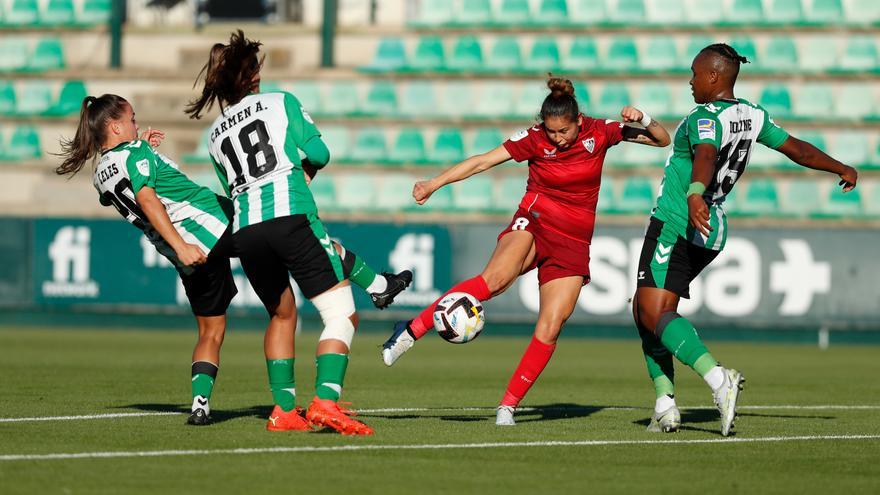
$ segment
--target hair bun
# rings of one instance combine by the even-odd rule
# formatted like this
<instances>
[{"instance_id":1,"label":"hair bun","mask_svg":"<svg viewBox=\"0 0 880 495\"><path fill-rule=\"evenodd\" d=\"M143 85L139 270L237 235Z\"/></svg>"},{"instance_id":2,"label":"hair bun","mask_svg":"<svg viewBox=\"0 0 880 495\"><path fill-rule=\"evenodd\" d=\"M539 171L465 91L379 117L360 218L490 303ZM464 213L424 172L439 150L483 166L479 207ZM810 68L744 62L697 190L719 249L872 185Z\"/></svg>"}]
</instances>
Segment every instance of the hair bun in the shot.
<instances>
[{"instance_id":1,"label":"hair bun","mask_svg":"<svg viewBox=\"0 0 880 495\"><path fill-rule=\"evenodd\" d=\"M547 87L550 89L552 97L557 98L564 96L574 96L574 89L573 84L570 80L551 76L547 82Z\"/></svg>"}]
</instances>

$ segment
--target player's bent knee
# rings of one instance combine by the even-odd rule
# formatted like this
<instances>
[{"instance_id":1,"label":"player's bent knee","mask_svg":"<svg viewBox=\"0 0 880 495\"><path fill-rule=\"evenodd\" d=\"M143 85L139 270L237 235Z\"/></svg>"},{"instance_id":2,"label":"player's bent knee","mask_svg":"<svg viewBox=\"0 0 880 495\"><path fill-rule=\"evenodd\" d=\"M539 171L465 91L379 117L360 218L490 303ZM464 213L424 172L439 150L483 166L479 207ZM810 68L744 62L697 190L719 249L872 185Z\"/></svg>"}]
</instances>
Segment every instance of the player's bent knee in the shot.
<instances>
[{"instance_id":1,"label":"player's bent knee","mask_svg":"<svg viewBox=\"0 0 880 495\"><path fill-rule=\"evenodd\" d=\"M338 340L346 344L350 348L357 322L357 316L350 286L343 286L320 294L311 300L321 316L324 326L319 341L330 340Z\"/></svg>"}]
</instances>

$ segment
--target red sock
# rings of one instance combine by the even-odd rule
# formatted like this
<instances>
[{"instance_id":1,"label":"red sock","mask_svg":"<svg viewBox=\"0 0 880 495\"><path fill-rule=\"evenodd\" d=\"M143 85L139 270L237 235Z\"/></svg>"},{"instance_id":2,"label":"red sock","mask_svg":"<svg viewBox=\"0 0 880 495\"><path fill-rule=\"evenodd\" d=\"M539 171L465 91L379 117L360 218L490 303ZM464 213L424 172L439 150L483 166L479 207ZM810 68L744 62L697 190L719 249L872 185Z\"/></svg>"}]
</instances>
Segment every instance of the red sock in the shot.
<instances>
[{"instance_id":1,"label":"red sock","mask_svg":"<svg viewBox=\"0 0 880 495\"><path fill-rule=\"evenodd\" d=\"M524 354L509 383L504 396L501 402L501 405L516 407L532 386L542 372L549 361L556 347L556 344L547 344L540 342L537 338L533 337Z\"/></svg>"},{"instance_id":2,"label":"red sock","mask_svg":"<svg viewBox=\"0 0 880 495\"><path fill-rule=\"evenodd\" d=\"M490 298L491 294L485 281L479 274L454 286L436 300L428 307L419 314L410 324L410 328L415 339L417 340L427 333L429 329L433 328L433 313L438 302L446 295L453 292L466 292L482 302Z\"/></svg>"}]
</instances>

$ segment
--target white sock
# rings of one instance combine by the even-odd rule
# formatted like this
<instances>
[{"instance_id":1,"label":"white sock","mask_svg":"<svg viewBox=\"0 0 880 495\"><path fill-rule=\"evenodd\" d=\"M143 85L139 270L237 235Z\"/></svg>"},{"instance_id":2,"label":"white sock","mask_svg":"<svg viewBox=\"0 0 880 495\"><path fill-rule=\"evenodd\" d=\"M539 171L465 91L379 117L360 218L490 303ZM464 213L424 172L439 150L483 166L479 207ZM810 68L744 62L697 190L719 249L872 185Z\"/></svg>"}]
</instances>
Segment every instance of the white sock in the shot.
<instances>
[{"instance_id":1,"label":"white sock","mask_svg":"<svg viewBox=\"0 0 880 495\"><path fill-rule=\"evenodd\" d=\"M192 402L191 413L200 408L204 409L205 413L209 415L210 413L210 406L207 399L200 395L193 398L193 404Z\"/></svg>"},{"instance_id":2,"label":"white sock","mask_svg":"<svg viewBox=\"0 0 880 495\"><path fill-rule=\"evenodd\" d=\"M674 398L668 395L664 394L656 399L654 411L658 414L664 412L670 408L676 406Z\"/></svg>"},{"instance_id":3,"label":"white sock","mask_svg":"<svg viewBox=\"0 0 880 495\"><path fill-rule=\"evenodd\" d=\"M713 391L717 390L723 385L724 381L724 377L723 368L719 365L712 368L703 378Z\"/></svg>"},{"instance_id":4,"label":"white sock","mask_svg":"<svg viewBox=\"0 0 880 495\"><path fill-rule=\"evenodd\" d=\"M374 279L366 289L366 292L371 293L377 293L384 292L388 288L388 283L385 277L381 275L376 275Z\"/></svg>"}]
</instances>

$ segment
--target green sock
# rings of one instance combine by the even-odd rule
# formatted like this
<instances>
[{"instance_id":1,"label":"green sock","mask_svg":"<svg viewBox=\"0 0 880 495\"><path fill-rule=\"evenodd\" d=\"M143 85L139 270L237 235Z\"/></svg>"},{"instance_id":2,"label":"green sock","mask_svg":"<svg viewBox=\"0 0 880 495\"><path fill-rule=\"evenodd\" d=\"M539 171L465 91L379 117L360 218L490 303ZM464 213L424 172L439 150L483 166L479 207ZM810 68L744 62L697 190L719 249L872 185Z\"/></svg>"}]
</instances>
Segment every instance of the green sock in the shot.
<instances>
[{"instance_id":1,"label":"green sock","mask_svg":"<svg viewBox=\"0 0 880 495\"><path fill-rule=\"evenodd\" d=\"M669 350L682 362L693 369L702 377L717 365L717 361L711 356L699 337L694 326L685 318L678 316L666 323L661 334L661 343Z\"/></svg>"},{"instance_id":2,"label":"green sock","mask_svg":"<svg viewBox=\"0 0 880 495\"><path fill-rule=\"evenodd\" d=\"M353 265L350 273L348 277L350 281L363 289L365 289L370 286L376 277L376 272L365 263L362 258L350 251L347 251L345 255L354 257Z\"/></svg>"},{"instance_id":3,"label":"green sock","mask_svg":"<svg viewBox=\"0 0 880 495\"><path fill-rule=\"evenodd\" d=\"M664 395L674 396L674 368L671 354L653 334L639 327L639 333L642 340L642 347L649 375L654 384L656 396L660 397Z\"/></svg>"},{"instance_id":4,"label":"green sock","mask_svg":"<svg viewBox=\"0 0 880 495\"><path fill-rule=\"evenodd\" d=\"M197 396L201 396L206 399L210 399L215 380L218 372L218 367L212 363L205 361L192 362L191 375L192 373L192 381L191 385L192 397L194 400Z\"/></svg>"},{"instance_id":5,"label":"green sock","mask_svg":"<svg viewBox=\"0 0 880 495\"><path fill-rule=\"evenodd\" d=\"M266 359L270 388L273 398L274 403L282 408L286 412L294 409L295 405L295 391L294 364L295 358L287 359Z\"/></svg>"},{"instance_id":6,"label":"green sock","mask_svg":"<svg viewBox=\"0 0 880 495\"><path fill-rule=\"evenodd\" d=\"M338 401L342 391L343 381L348 363L350 357L346 354L339 354L329 353L317 356L316 361L317 368L316 387L316 394L318 398Z\"/></svg>"}]
</instances>

